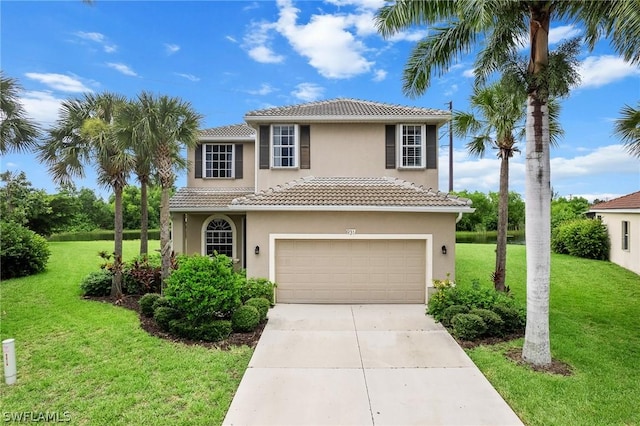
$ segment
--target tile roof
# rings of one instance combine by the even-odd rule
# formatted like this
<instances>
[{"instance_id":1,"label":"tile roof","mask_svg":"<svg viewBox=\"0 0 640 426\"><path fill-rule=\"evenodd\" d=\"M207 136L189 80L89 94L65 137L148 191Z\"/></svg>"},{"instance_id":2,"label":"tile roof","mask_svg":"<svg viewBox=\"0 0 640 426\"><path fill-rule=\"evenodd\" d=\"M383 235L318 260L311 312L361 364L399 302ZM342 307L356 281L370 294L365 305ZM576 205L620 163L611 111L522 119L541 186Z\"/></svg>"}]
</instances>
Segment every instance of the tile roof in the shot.
<instances>
[{"instance_id":1,"label":"tile roof","mask_svg":"<svg viewBox=\"0 0 640 426\"><path fill-rule=\"evenodd\" d=\"M269 207L281 207L285 209L293 207L303 207L310 210L317 209L329 209L337 207L358 208L363 208L367 210L404 209L460 211L471 211L471 201L466 199L453 196L446 193L424 188L403 180L388 177L374 178L346 177L305 177L257 194L252 194L237 198L232 201L232 208L251 207L262 209Z\"/></svg>"},{"instance_id":2,"label":"tile roof","mask_svg":"<svg viewBox=\"0 0 640 426\"><path fill-rule=\"evenodd\" d=\"M336 99L313 102L303 104L270 108L251 111L245 115L245 120L250 121L260 120L262 118L286 118L309 119L313 118L327 120L331 118L343 120L348 119L389 119L399 117L421 119L436 119L443 122L450 118L450 112L446 110L398 105L369 101L345 98Z\"/></svg>"},{"instance_id":3,"label":"tile roof","mask_svg":"<svg viewBox=\"0 0 640 426\"><path fill-rule=\"evenodd\" d=\"M235 198L254 193L254 188L181 188L170 198L169 206L171 211L186 211L209 210L216 208L226 208Z\"/></svg>"},{"instance_id":4,"label":"tile roof","mask_svg":"<svg viewBox=\"0 0 640 426\"><path fill-rule=\"evenodd\" d=\"M206 129L200 130L200 137L207 137L226 138L224 137L236 138L240 137L253 138L256 132L253 128L244 123L240 124L230 125L225 126Z\"/></svg>"},{"instance_id":5,"label":"tile roof","mask_svg":"<svg viewBox=\"0 0 640 426\"><path fill-rule=\"evenodd\" d=\"M596 204L591 206L590 210L596 210L619 209L640 209L640 191L617 198L613 199L609 201Z\"/></svg>"}]
</instances>

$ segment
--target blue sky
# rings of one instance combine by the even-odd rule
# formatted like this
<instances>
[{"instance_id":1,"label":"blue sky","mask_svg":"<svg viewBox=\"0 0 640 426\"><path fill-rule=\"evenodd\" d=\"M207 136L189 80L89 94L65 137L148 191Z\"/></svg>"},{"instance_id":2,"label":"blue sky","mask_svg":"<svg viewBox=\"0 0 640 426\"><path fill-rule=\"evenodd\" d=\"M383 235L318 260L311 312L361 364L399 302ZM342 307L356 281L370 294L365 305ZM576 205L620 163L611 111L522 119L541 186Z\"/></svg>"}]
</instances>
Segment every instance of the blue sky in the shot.
<instances>
[{"instance_id":1,"label":"blue sky","mask_svg":"<svg viewBox=\"0 0 640 426\"><path fill-rule=\"evenodd\" d=\"M204 117L203 128L239 123L247 110L341 97L445 109L451 100L456 110L467 110L472 81L473 55L463 56L446 75L435 78L432 87L418 99L405 98L401 90L402 68L414 43L427 34L427 28L417 28L384 41L376 32L373 17L384 0L268 1L96 1L91 6L78 1L1 1L1 66L5 74L18 79L25 89L22 100L29 114L45 128L55 122L61 100L80 96L84 92L116 92L132 98L142 90L179 97L187 101ZM566 135L552 151L552 187L559 195L606 199L640 190L640 160L627 154L612 132L612 123L624 104L635 105L640 97L640 68L628 65L613 52L606 41L598 44L593 52L582 50L581 84L562 104L561 120ZM491 151L482 159L468 157L464 149L465 140L454 139L454 190L498 191L498 160ZM54 193L56 189L43 166L27 154L10 154L1 159L0 170L25 171L34 186ZM581 29L569 23L556 22L549 37L553 47L563 39L581 34ZM524 194L524 156L517 154L512 161L511 189ZM448 148L442 145L440 157L440 190L448 190ZM77 186L96 188L94 175L90 170L86 179L77 181ZM442 129L441 145L448 144L448 136ZM182 175L176 185L183 186L186 181Z\"/></svg>"}]
</instances>

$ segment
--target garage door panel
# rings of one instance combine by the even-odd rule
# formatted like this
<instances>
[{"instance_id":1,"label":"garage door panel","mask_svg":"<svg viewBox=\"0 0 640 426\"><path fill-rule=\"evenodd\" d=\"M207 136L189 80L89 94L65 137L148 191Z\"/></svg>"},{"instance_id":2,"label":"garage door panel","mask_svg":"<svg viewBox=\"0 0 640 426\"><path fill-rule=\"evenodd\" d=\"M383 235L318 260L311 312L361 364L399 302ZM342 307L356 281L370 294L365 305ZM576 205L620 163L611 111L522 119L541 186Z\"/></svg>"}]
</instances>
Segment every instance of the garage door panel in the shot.
<instances>
[{"instance_id":1,"label":"garage door panel","mask_svg":"<svg viewBox=\"0 0 640 426\"><path fill-rule=\"evenodd\" d=\"M426 245L424 240L276 240L276 276L278 301L285 303L425 303L426 271Z\"/></svg>"}]
</instances>

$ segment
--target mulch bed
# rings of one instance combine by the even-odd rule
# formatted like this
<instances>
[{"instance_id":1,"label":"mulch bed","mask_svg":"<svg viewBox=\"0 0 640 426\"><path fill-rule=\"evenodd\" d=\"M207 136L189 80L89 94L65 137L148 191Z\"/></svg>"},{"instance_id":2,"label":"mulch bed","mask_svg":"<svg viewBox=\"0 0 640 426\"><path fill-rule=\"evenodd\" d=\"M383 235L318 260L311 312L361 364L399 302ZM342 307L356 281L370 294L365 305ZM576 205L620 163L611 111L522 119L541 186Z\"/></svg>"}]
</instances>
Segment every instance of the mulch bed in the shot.
<instances>
[{"instance_id":1,"label":"mulch bed","mask_svg":"<svg viewBox=\"0 0 640 426\"><path fill-rule=\"evenodd\" d=\"M151 335L166 340L187 345L197 345L205 347L226 350L236 347L245 345L254 348L257 344L267 321L262 322L254 331L247 333L232 333L227 339L216 342L209 342L187 339L175 336L160 329L153 319L146 317L141 314L138 301L141 296L133 295L129 295L119 299L115 299L111 297L94 297L84 296L85 299L111 304L135 311L139 316L141 328Z\"/></svg>"}]
</instances>

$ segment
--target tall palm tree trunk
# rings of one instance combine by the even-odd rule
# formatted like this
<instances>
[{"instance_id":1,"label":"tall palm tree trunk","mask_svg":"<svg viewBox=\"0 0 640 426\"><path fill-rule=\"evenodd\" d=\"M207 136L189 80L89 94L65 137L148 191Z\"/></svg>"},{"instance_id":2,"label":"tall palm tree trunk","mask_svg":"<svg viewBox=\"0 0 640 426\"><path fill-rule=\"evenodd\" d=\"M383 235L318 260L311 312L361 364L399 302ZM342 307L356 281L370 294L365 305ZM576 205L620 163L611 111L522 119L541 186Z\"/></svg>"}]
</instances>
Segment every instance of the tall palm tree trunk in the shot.
<instances>
[{"instance_id":1,"label":"tall palm tree trunk","mask_svg":"<svg viewBox=\"0 0 640 426\"><path fill-rule=\"evenodd\" d=\"M527 113L526 171L525 197L526 219L525 231L526 235L527 289L527 318L522 358L533 365L548 365L551 361L549 326L550 262L550 214L551 194L549 144L539 143L539 140L548 140L548 121L547 106L530 95L528 102Z\"/></svg>"},{"instance_id":2,"label":"tall palm tree trunk","mask_svg":"<svg viewBox=\"0 0 640 426\"><path fill-rule=\"evenodd\" d=\"M114 274L111 292L111 296L118 298L122 296L122 289L123 273L122 269L123 241L123 208L122 197L124 184L117 183L119 184L114 185L115 207L115 211L114 226L115 230L114 241L114 261L113 268Z\"/></svg>"},{"instance_id":3,"label":"tall palm tree trunk","mask_svg":"<svg viewBox=\"0 0 640 426\"><path fill-rule=\"evenodd\" d=\"M140 177L141 203L141 228L140 255L144 256L148 254L148 179L145 177Z\"/></svg>"},{"instance_id":4,"label":"tall palm tree trunk","mask_svg":"<svg viewBox=\"0 0 640 426\"><path fill-rule=\"evenodd\" d=\"M496 259L496 265L493 279L495 289L499 291L505 291L506 272L507 240L508 218L509 175L509 164L510 150L501 149L500 184L499 192L498 213Z\"/></svg>"},{"instance_id":5,"label":"tall palm tree trunk","mask_svg":"<svg viewBox=\"0 0 640 426\"><path fill-rule=\"evenodd\" d=\"M170 273L172 252L170 234L170 222L169 203L170 193L174 180L170 152L168 148L164 147L159 147L158 172L161 188L160 223L161 265L161 270L162 290L166 285L166 280Z\"/></svg>"}]
</instances>

